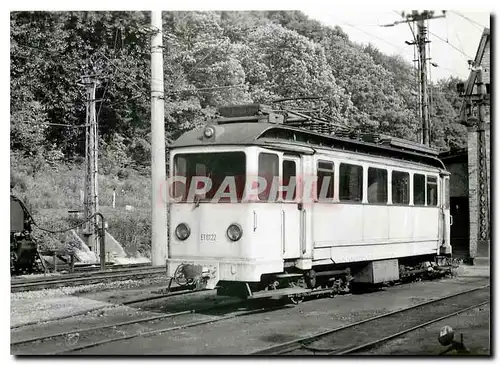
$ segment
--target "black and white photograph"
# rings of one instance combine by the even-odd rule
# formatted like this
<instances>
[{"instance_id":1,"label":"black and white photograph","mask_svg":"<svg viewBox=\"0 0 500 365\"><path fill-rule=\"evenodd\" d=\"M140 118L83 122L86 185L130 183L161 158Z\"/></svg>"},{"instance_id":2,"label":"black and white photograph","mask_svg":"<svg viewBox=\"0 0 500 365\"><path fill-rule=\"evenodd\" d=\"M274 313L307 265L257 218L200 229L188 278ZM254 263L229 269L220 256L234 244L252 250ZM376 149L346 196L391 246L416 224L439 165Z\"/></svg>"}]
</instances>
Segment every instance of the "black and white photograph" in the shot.
<instances>
[{"instance_id":1,"label":"black and white photograph","mask_svg":"<svg viewBox=\"0 0 500 365\"><path fill-rule=\"evenodd\" d=\"M491 357L493 353L491 304L492 184L491 151L492 39L493 10L426 9L416 3L391 7L337 6L332 2L301 2L285 8L217 8L169 9L167 2L149 10L73 10L35 7L10 10L10 92L10 356L14 361L31 356L143 356L242 356L252 358L413 357Z\"/></svg>"}]
</instances>

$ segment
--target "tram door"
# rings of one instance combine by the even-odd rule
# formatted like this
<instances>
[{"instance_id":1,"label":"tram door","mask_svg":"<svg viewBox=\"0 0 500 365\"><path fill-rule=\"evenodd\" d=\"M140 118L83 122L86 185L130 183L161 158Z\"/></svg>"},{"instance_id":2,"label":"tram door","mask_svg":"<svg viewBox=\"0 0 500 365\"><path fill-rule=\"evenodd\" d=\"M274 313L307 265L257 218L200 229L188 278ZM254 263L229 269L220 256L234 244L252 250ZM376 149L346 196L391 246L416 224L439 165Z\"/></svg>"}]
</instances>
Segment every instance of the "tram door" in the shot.
<instances>
[{"instance_id":1,"label":"tram door","mask_svg":"<svg viewBox=\"0 0 500 365\"><path fill-rule=\"evenodd\" d=\"M298 203L300 196L299 190L301 187L300 181L301 171L301 158L285 155L282 164L281 204L281 227L282 249L283 259L300 257L301 234L300 230L301 224L301 211Z\"/></svg>"},{"instance_id":2,"label":"tram door","mask_svg":"<svg viewBox=\"0 0 500 365\"><path fill-rule=\"evenodd\" d=\"M441 195L442 203L441 201L442 211L442 217L443 237L444 245L448 247L452 246L451 245L450 238L450 233L452 222L452 218L450 214L450 179L449 175L442 175L441 183L442 187L441 188Z\"/></svg>"}]
</instances>

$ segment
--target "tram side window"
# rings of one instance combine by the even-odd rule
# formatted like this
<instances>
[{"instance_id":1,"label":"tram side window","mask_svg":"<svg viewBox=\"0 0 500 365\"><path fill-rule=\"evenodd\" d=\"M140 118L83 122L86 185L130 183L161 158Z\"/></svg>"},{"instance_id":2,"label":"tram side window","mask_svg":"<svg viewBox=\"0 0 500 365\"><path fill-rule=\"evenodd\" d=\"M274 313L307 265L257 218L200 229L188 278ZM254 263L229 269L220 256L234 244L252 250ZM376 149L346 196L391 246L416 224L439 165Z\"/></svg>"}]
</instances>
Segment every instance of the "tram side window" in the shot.
<instances>
[{"instance_id":1,"label":"tram side window","mask_svg":"<svg viewBox=\"0 0 500 365\"><path fill-rule=\"evenodd\" d=\"M393 204L409 204L409 172L393 171L392 174L392 200Z\"/></svg>"},{"instance_id":2,"label":"tram side window","mask_svg":"<svg viewBox=\"0 0 500 365\"><path fill-rule=\"evenodd\" d=\"M413 179L413 189L414 201L414 205L425 205L425 175L419 174L414 174Z\"/></svg>"},{"instance_id":3,"label":"tram side window","mask_svg":"<svg viewBox=\"0 0 500 365\"><path fill-rule=\"evenodd\" d=\"M387 170L383 169L368 167L368 186L367 190L369 203L387 203Z\"/></svg>"},{"instance_id":4,"label":"tram side window","mask_svg":"<svg viewBox=\"0 0 500 365\"><path fill-rule=\"evenodd\" d=\"M344 201L353 201L362 202L363 170L362 166L341 163L339 169L339 200Z\"/></svg>"},{"instance_id":5,"label":"tram side window","mask_svg":"<svg viewBox=\"0 0 500 365\"><path fill-rule=\"evenodd\" d=\"M437 195L437 178L434 176L429 176L428 174L427 179L427 205L430 206L437 206L437 200L438 202Z\"/></svg>"},{"instance_id":6,"label":"tram side window","mask_svg":"<svg viewBox=\"0 0 500 365\"><path fill-rule=\"evenodd\" d=\"M296 176L296 165L295 161L284 160L282 165L283 173L283 187L282 185L283 191L282 196L283 200L289 200L287 201L295 200L296 196L297 185Z\"/></svg>"},{"instance_id":7,"label":"tram side window","mask_svg":"<svg viewBox=\"0 0 500 365\"><path fill-rule=\"evenodd\" d=\"M274 177L279 177L279 160L277 155L268 153L259 153L258 170L258 176L265 179L266 183L266 187L263 191L258 194L259 200L270 201L276 201L278 192L276 188L272 190L276 192L276 195L271 197L270 193L272 186Z\"/></svg>"},{"instance_id":8,"label":"tram side window","mask_svg":"<svg viewBox=\"0 0 500 365\"><path fill-rule=\"evenodd\" d=\"M332 199L334 195L334 165L332 162L328 162L318 161L317 168L317 180L316 185L317 199L321 201L321 200L325 200Z\"/></svg>"}]
</instances>

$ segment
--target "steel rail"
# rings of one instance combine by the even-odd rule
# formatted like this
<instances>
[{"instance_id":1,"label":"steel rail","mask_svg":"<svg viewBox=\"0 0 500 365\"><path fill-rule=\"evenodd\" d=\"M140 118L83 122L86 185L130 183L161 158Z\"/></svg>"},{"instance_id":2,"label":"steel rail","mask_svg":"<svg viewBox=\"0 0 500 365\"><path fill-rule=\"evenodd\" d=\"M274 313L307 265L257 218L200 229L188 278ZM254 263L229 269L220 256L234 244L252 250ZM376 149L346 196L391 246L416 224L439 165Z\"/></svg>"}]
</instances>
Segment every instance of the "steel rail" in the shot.
<instances>
[{"instance_id":1,"label":"steel rail","mask_svg":"<svg viewBox=\"0 0 500 365\"><path fill-rule=\"evenodd\" d=\"M60 278L57 280L38 280L34 282L29 282L14 284L11 285L11 291L14 292L25 290L25 291L39 289L48 289L54 286L59 286L71 284L95 284L108 279L124 279L132 277L165 273L165 268L149 268L151 269L129 270L125 272L114 273L114 272L103 273L98 275L90 275L68 278Z\"/></svg>"},{"instance_id":2,"label":"steel rail","mask_svg":"<svg viewBox=\"0 0 500 365\"><path fill-rule=\"evenodd\" d=\"M101 269L96 263L87 263L79 264L75 263L73 272L69 272L70 268L69 264L64 263L57 265L57 270L55 273L60 275L49 275L52 273L41 273L37 275L46 275L44 276L36 276L32 274L18 275L11 275L11 283L18 283L35 281L39 279L64 276L69 277L76 275L82 275L86 273L89 274L107 272L118 272L127 270L146 268L152 267L150 263L119 264L108 263L106 266L105 271L101 271Z\"/></svg>"},{"instance_id":3,"label":"steel rail","mask_svg":"<svg viewBox=\"0 0 500 365\"><path fill-rule=\"evenodd\" d=\"M151 263L148 262L146 263L121 264L107 263L105 270L117 271L122 269L151 267ZM96 272L102 269L94 263L92 264L74 264L74 273L92 272ZM57 266L57 268L60 272L63 269L68 270L70 268L68 264L62 264Z\"/></svg>"},{"instance_id":4,"label":"steel rail","mask_svg":"<svg viewBox=\"0 0 500 365\"><path fill-rule=\"evenodd\" d=\"M340 351L332 351L327 353L326 355L344 355L353 353L379 345L387 341L403 335L429 325L454 316L478 307L483 306L491 302L488 300L483 302L482 302L454 312L412 327L408 329L400 331L394 334L386 336L380 339L356 346L355 347Z\"/></svg>"},{"instance_id":5,"label":"steel rail","mask_svg":"<svg viewBox=\"0 0 500 365\"><path fill-rule=\"evenodd\" d=\"M98 272L102 270L97 264L93 263L75 263L72 272L70 264L66 263L57 264L57 269L53 273L49 272L45 273L44 272L28 274L11 274L11 282L17 281L21 282L36 279L32 276L39 275L44 275L47 277L51 277L51 274L57 274L66 276L75 274L84 273L89 273ZM119 271L123 269L128 269L146 267L151 267L151 263L122 264L106 263L105 271Z\"/></svg>"},{"instance_id":6,"label":"steel rail","mask_svg":"<svg viewBox=\"0 0 500 365\"><path fill-rule=\"evenodd\" d=\"M86 328L84 329L76 329L57 333L40 336L12 342L10 345L13 346L27 343L40 341L52 338L61 337L76 333L80 333L79 334L93 331L98 330L127 325L145 322L161 319L174 317L186 314L195 313L195 310L188 310L184 311L164 314L147 318L143 318L139 319L120 322L104 325Z\"/></svg>"},{"instance_id":7,"label":"steel rail","mask_svg":"<svg viewBox=\"0 0 500 365\"><path fill-rule=\"evenodd\" d=\"M15 277L11 278L11 285L16 285L28 283L48 282L53 281L75 279L86 277L97 277L110 274L117 273L124 273L146 271L161 271L166 272L165 267L153 267L150 265L146 266L130 267L123 267L115 269L111 267L103 271L90 271L92 270L56 275L52 275L32 277L27 276L21 277Z\"/></svg>"},{"instance_id":8,"label":"steel rail","mask_svg":"<svg viewBox=\"0 0 500 365\"><path fill-rule=\"evenodd\" d=\"M124 340L131 339L137 337L146 337L183 329L207 324L214 323L249 315L266 312L286 307L290 305L279 305L281 306L276 306L260 308L243 312L239 312L226 316L199 321L171 327L162 328L160 329L142 332L107 339L66 349L58 352L45 354L48 355L58 355L69 354L75 351L95 347L101 345ZM213 309L221 309L219 307L215 308Z\"/></svg>"},{"instance_id":9,"label":"steel rail","mask_svg":"<svg viewBox=\"0 0 500 365\"><path fill-rule=\"evenodd\" d=\"M470 289L438 298L430 300L408 307L396 310L359 321L327 330L317 334L301 338L284 343L276 345L251 353L253 355L279 355L303 348L303 343L313 342L324 336L350 328L382 318L405 312L416 308L421 307L435 303L458 296L490 287L490 285L489 284Z\"/></svg>"}]
</instances>

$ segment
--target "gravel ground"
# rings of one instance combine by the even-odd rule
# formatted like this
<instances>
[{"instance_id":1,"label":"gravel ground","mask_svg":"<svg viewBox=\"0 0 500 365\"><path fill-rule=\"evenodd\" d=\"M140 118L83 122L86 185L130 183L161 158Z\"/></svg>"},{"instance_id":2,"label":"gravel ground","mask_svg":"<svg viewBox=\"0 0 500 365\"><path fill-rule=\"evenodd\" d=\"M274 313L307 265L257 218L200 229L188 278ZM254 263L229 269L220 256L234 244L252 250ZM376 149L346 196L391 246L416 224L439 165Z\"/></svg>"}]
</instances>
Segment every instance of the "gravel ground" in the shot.
<instances>
[{"instance_id":1,"label":"gravel ground","mask_svg":"<svg viewBox=\"0 0 500 365\"><path fill-rule=\"evenodd\" d=\"M382 291L360 295L348 295L307 301L294 307L248 316L144 338L140 337L79 351L84 354L247 354L269 346L312 334L379 314L398 309L489 282L489 270L466 269L458 277L435 281L412 283L388 288ZM32 337L41 334L54 333L75 328L86 328L96 324L115 323L138 317L143 318L163 313L185 310L197 300L209 307L216 300L214 291L196 293L199 297L183 296L161 299L128 307L115 305L124 301L151 295L166 286L165 277L159 277L102 284L11 294L11 326L37 321L49 321L64 314L71 315L105 306L109 307L93 311L86 315L78 315L68 319L11 329L12 340ZM33 345L43 352L44 342ZM198 320L213 317L200 314ZM157 323L154 328L161 328L162 323ZM141 330L148 330L147 326L141 326Z\"/></svg>"},{"instance_id":2,"label":"gravel ground","mask_svg":"<svg viewBox=\"0 0 500 365\"><path fill-rule=\"evenodd\" d=\"M387 312L403 308L424 300L428 300L477 286L477 279L470 282L456 282L454 278L436 282L421 282L389 288L383 291L359 295L349 295L308 301L294 307L289 307L271 312L242 317L197 327L189 328L150 337L142 337L103 345L75 352L75 354L97 354L124 355L153 354L188 355L192 354L205 355L232 355L247 354L263 349L268 346L292 340L296 338L310 335Z\"/></svg>"},{"instance_id":3,"label":"gravel ground","mask_svg":"<svg viewBox=\"0 0 500 365\"><path fill-rule=\"evenodd\" d=\"M120 293L123 289L140 288L154 286L159 286L166 287L166 280L164 275L155 275L151 277L140 279L129 279L117 281L111 281L92 284L73 286L69 286L58 288L44 289L40 290L11 293L11 302L14 301L26 299L43 299L53 297L64 297L72 295L79 295L87 293L95 293L108 292L112 290L119 290Z\"/></svg>"},{"instance_id":4,"label":"gravel ground","mask_svg":"<svg viewBox=\"0 0 500 365\"><path fill-rule=\"evenodd\" d=\"M56 318L79 314L83 312L100 308L111 306L119 301L113 301L112 297L122 298L122 301L129 298L136 299L140 293L143 297L151 294L151 290L157 290L165 288L165 277L156 277L134 280L127 280L70 287L11 293L11 327L23 325L30 323L47 321ZM130 296L126 296L130 290Z\"/></svg>"}]
</instances>

